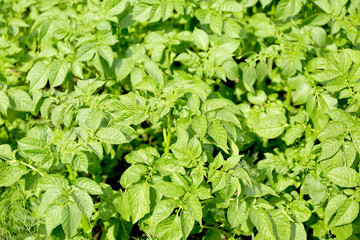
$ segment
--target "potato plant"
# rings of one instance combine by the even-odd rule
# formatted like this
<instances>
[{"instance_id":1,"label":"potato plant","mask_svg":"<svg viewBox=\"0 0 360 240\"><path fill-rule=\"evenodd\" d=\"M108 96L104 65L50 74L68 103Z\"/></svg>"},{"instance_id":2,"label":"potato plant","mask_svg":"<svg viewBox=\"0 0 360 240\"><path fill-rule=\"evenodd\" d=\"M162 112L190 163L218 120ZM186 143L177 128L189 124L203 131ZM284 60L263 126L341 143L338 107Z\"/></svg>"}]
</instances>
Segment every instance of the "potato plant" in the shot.
<instances>
[{"instance_id":1,"label":"potato plant","mask_svg":"<svg viewBox=\"0 0 360 240\"><path fill-rule=\"evenodd\" d=\"M73 239L125 240L130 239L178 240L183 239L239 239L270 240L343 239L356 240L360 238L359 192L360 114L360 0L86 0L0 0L0 239L52 240Z\"/></svg>"}]
</instances>

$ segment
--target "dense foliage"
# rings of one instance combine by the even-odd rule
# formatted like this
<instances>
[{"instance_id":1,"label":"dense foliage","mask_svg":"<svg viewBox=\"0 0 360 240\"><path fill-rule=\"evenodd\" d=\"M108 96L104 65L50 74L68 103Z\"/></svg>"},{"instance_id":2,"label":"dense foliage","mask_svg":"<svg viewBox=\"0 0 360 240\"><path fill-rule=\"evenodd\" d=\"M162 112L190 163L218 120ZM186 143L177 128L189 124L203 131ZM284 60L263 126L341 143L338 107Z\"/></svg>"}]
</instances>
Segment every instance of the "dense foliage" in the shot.
<instances>
[{"instance_id":1,"label":"dense foliage","mask_svg":"<svg viewBox=\"0 0 360 240\"><path fill-rule=\"evenodd\" d=\"M289 239L294 240L317 239L360 239L359 201L360 105L360 0L87 0L0 0L0 239L114 239L145 238L170 240L183 239Z\"/></svg>"}]
</instances>

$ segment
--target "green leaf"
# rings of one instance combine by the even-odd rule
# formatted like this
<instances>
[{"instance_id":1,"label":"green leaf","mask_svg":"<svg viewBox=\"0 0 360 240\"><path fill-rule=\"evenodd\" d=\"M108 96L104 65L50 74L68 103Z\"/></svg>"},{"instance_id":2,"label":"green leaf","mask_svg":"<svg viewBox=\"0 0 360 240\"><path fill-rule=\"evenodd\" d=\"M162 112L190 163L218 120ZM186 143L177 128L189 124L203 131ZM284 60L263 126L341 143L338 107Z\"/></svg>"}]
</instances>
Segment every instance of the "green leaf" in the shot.
<instances>
[{"instance_id":1,"label":"green leaf","mask_svg":"<svg viewBox=\"0 0 360 240\"><path fill-rule=\"evenodd\" d=\"M20 89L17 89L10 93L10 101L15 110L25 112L29 112L33 111L33 103L32 99L28 93Z\"/></svg>"},{"instance_id":2,"label":"green leaf","mask_svg":"<svg viewBox=\"0 0 360 240\"><path fill-rule=\"evenodd\" d=\"M75 185L79 188L89 193L90 194L94 195L98 195L103 194L103 193L100 186L94 181L88 178L82 177L78 177L74 182Z\"/></svg>"},{"instance_id":3,"label":"green leaf","mask_svg":"<svg viewBox=\"0 0 360 240\"><path fill-rule=\"evenodd\" d=\"M194 44L199 48L202 50L207 51L209 47L209 38L208 34L204 31L200 29L196 28L195 29L193 32L193 36Z\"/></svg>"},{"instance_id":4,"label":"green leaf","mask_svg":"<svg viewBox=\"0 0 360 240\"><path fill-rule=\"evenodd\" d=\"M238 198L236 198L230 205L227 211L227 218L232 227L235 228L241 224L242 223L246 221L247 217L248 205L246 202L247 201L242 201Z\"/></svg>"},{"instance_id":5,"label":"green leaf","mask_svg":"<svg viewBox=\"0 0 360 240\"><path fill-rule=\"evenodd\" d=\"M105 7L107 15L112 16L121 14L125 9L127 2L128 1L118 0L109 0L105 1Z\"/></svg>"},{"instance_id":6,"label":"green leaf","mask_svg":"<svg viewBox=\"0 0 360 240\"><path fill-rule=\"evenodd\" d=\"M175 201L171 199L165 199L160 201L159 201L155 207L155 208L151 217L151 223L154 227L155 226L162 221L170 216L174 209L175 209L176 205Z\"/></svg>"},{"instance_id":7,"label":"green leaf","mask_svg":"<svg viewBox=\"0 0 360 240\"><path fill-rule=\"evenodd\" d=\"M79 61L73 60L71 63L71 70L73 74L77 77L81 79L84 79L83 74L83 67L81 62Z\"/></svg>"},{"instance_id":8,"label":"green leaf","mask_svg":"<svg viewBox=\"0 0 360 240\"><path fill-rule=\"evenodd\" d=\"M347 198L345 195L341 194L331 197L327 204L325 210L324 215L324 219L327 224L329 224L329 222L332 218L332 217L337 211L340 206L342 206L342 205Z\"/></svg>"},{"instance_id":9,"label":"green leaf","mask_svg":"<svg viewBox=\"0 0 360 240\"><path fill-rule=\"evenodd\" d=\"M343 134L344 134L347 129L347 125L343 122L339 121L331 121L324 127L318 136L319 139L322 140L326 138L338 137L339 136Z\"/></svg>"},{"instance_id":10,"label":"green leaf","mask_svg":"<svg viewBox=\"0 0 360 240\"><path fill-rule=\"evenodd\" d=\"M184 189L181 187L170 182L161 182L156 184L155 183L154 187L159 193L165 196L175 198L179 198L184 195Z\"/></svg>"},{"instance_id":11,"label":"green leaf","mask_svg":"<svg viewBox=\"0 0 360 240\"><path fill-rule=\"evenodd\" d=\"M77 206L84 215L85 215L89 220L91 216L94 209L93 202L93 201L89 194L86 192L82 190L74 188L72 193L72 197L74 200Z\"/></svg>"},{"instance_id":12,"label":"green leaf","mask_svg":"<svg viewBox=\"0 0 360 240\"><path fill-rule=\"evenodd\" d=\"M156 228L156 235L159 240L163 240L170 239L174 240L181 239L183 235L182 233L181 222L180 217L177 215L171 215L171 216L159 223Z\"/></svg>"},{"instance_id":13,"label":"green leaf","mask_svg":"<svg viewBox=\"0 0 360 240\"><path fill-rule=\"evenodd\" d=\"M158 84L162 85L164 83L163 76L162 72L157 65L157 64L151 61L146 61L144 65L146 72L156 80Z\"/></svg>"},{"instance_id":14,"label":"green leaf","mask_svg":"<svg viewBox=\"0 0 360 240\"><path fill-rule=\"evenodd\" d=\"M321 143L321 154L319 160L322 160L327 159L335 155L339 150L341 146L341 142L338 140L334 138L328 138Z\"/></svg>"},{"instance_id":15,"label":"green leaf","mask_svg":"<svg viewBox=\"0 0 360 240\"><path fill-rule=\"evenodd\" d=\"M144 175L149 171L147 167L144 165L136 164L138 165L133 165L126 169L124 173L123 173L121 177L120 182L123 187L128 188L134 183L138 182L141 178Z\"/></svg>"},{"instance_id":16,"label":"green leaf","mask_svg":"<svg viewBox=\"0 0 360 240\"><path fill-rule=\"evenodd\" d=\"M292 202L290 206L291 210L291 211L295 216L297 220L301 222L305 222L311 217L312 213L310 209L306 206L306 201L296 200Z\"/></svg>"},{"instance_id":17,"label":"green leaf","mask_svg":"<svg viewBox=\"0 0 360 240\"><path fill-rule=\"evenodd\" d=\"M197 116L193 118L192 123L192 128L200 138L201 139L203 139L206 133L207 129L207 122L206 117L202 115L203 116Z\"/></svg>"},{"instance_id":18,"label":"green leaf","mask_svg":"<svg viewBox=\"0 0 360 240\"><path fill-rule=\"evenodd\" d=\"M64 178L66 177L56 174L47 174L39 179L38 182L38 186L43 190L47 190L53 188L60 187L64 189L67 189L68 187L68 181Z\"/></svg>"},{"instance_id":19,"label":"green leaf","mask_svg":"<svg viewBox=\"0 0 360 240\"><path fill-rule=\"evenodd\" d=\"M284 131L285 130L286 118L283 114L273 114L275 115L270 115L260 118L260 120L257 124L254 129L255 133L256 133L260 136L267 139L272 139L277 137L281 135Z\"/></svg>"},{"instance_id":20,"label":"green leaf","mask_svg":"<svg viewBox=\"0 0 360 240\"><path fill-rule=\"evenodd\" d=\"M87 42L83 44L82 44L77 51L77 61L88 61L92 59L96 51L95 47L96 43L94 42Z\"/></svg>"},{"instance_id":21,"label":"green leaf","mask_svg":"<svg viewBox=\"0 0 360 240\"><path fill-rule=\"evenodd\" d=\"M44 87L45 87L46 84L49 76L48 63L44 61L37 61L31 69L26 78L27 81L30 81L30 89L40 89Z\"/></svg>"},{"instance_id":22,"label":"green leaf","mask_svg":"<svg viewBox=\"0 0 360 240\"><path fill-rule=\"evenodd\" d=\"M242 68L243 74L242 73L243 78L243 82L246 89L247 90L251 92L255 91L254 90L253 86L256 81L257 77L257 73L255 67L253 66L244 66L246 67Z\"/></svg>"},{"instance_id":23,"label":"green leaf","mask_svg":"<svg viewBox=\"0 0 360 240\"><path fill-rule=\"evenodd\" d=\"M39 206L39 211L40 215L44 214L50 205L54 203L54 201L60 197L62 193L62 189L59 187L55 187L47 190L43 196L42 196L40 205Z\"/></svg>"},{"instance_id":24,"label":"green leaf","mask_svg":"<svg viewBox=\"0 0 360 240\"><path fill-rule=\"evenodd\" d=\"M291 127L287 130L285 134L282 138L286 143L288 145L290 145L294 143L296 139L301 138L305 130L303 126L299 124Z\"/></svg>"},{"instance_id":25,"label":"green leaf","mask_svg":"<svg viewBox=\"0 0 360 240\"><path fill-rule=\"evenodd\" d=\"M326 39L326 32L323 28L319 27L313 27L311 30L311 35L314 41L317 45L321 47L324 46Z\"/></svg>"},{"instance_id":26,"label":"green leaf","mask_svg":"<svg viewBox=\"0 0 360 240\"><path fill-rule=\"evenodd\" d=\"M53 61L50 67L49 79L50 87L56 87L61 85L64 81L69 69L70 65L66 60L62 60L58 59Z\"/></svg>"},{"instance_id":27,"label":"green leaf","mask_svg":"<svg viewBox=\"0 0 360 240\"><path fill-rule=\"evenodd\" d=\"M7 111L10 105L9 97L7 95L4 91L0 90L0 112L4 113L6 116L7 112Z\"/></svg>"},{"instance_id":28,"label":"green leaf","mask_svg":"<svg viewBox=\"0 0 360 240\"><path fill-rule=\"evenodd\" d=\"M346 167L338 167L328 172L327 176L331 182L341 187L347 187L351 188L354 187L359 186L360 182L360 177L359 173L354 170L354 169Z\"/></svg>"},{"instance_id":29,"label":"green leaf","mask_svg":"<svg viewBox=\"0 0 360 240\"><path fill-rule=\"evenodd\" d=\"M208 133L209 132L210 137L212 137L219 146L220 147L227 153L228 148L227 143L227 135L226 131L222 126L219 121L214 121L210 123L209 129Z\"/></svg>"},{"instance_id":30,"label":"green leaf","mask_svg":"<svg viewBox=\"0 0 360 240\"><path fill-rule=\"evenodd\" d=\"M235 38L240 38L240 34L241 28L237 21L231 18L229 18L225 20L224 25L224 32L230 36L230 37Z\"/></svg>"},{"instance_id":31,"label":"green leaf","mask_svg":"<svg viewBox=\"0 0 360 240\"><path fill-rule=\"evenodd\" d=\"M81 220L82 213L81 212L78 208L75 203L71 202L69 202L62 208L61 217L61 221L62 227L66 235L71 238L72 237L77 233L77 230L80 224Z\"/></svg>"},{"instance_id":32,"label":"green leaf","mask_svg":"<svg viewBox=\"0 0 360 240\"><path fill-rule=\"evenodd\" d=\"M120 81L127 77L133 70L135 66L135 63L130 59L120 59L119 61L115 61L115 74L118 82L119 81Z\"/></svg>"},{"instance_id":33,"label":"green leaf","mask_svg":"<svg viewBox=\"0 0 360 240\"><path fill-rule=\"evenodd\" d=\"M300 12L303 5L303 1L295 0L282 0L277 4L276 9L276 15L277 19L281 20L285 20L290 17L292 17L296 15Z\"/></svg>"},{"instance_id":34,"label":"green leaf","mask_svg":"<svg viewBox=\"0 0 360 240\"><path fill-rule=\"evenodd\" d=\"M202 207L200 202L197 197L191 194L187 194L189 195L185 196L185 200L187 209L193 218L201 224L202 222Z\"/></svg>"},{"instance_id":35,"label":"green leaf","mask_svg":"<svg viewBox=\"0 0 360 240\"><path fill-rule=\"evenodd\" d=\"M272 209L268 211L270 218L273 224L274 234L275 232L276 239L291 239L292 234L293 235L291 232L291 224L289 220L289 216L284 211L277 209Z\"/></svg>"},{"instance_id":36,"label":"green leaf","mask_svg":"<svg viewBox=\"0 0 360 240\"><path fill-rule=\"evenodd\" d=\"M25 166L19 165L6 165L0 162L0 187L8 187L16 182L24 175L28 172L28 171Z\"/></svg>"},{"instance_id":37,"label":"green leaf","mask_svg":"<svg viewBox=\"0 0 360 240\"><path fill-rule=\"evenodd\" d=\"M195 222L191 215L188 211L184 210L182 210L180 216L181 224L181 228L183 236L186 239L190 234L193 228Z\"/></svg>"},{"instance_id":38,"label":"green leaf","mask_svg":"<svg viewBox=\"0 0 360 240\"><path fill-rule=\"evenodd\" d=\"M347 224L352 223L359 213L359 203L357 200L353 199L346 199L343 203L338 209L334 218L331 224L337 226L339 226Z\"/></svg>"},{"instance_id":39,"label":"green leaf","mask_svg":"<svg viewBox=\"0 0 360 240\"><path fill-rule=\"evenodd\" d=\"M206 100L204 104L202 106L202 111L205 113L217 110L225 107L231 104L232 104L229 100L220 98L216 98L214 99L210 99Z\"/></svg>"},{"instance_id":40,"label":"green leaf","mask_svg":"<svg viewBox=\"0 0 360 240\"><path fill-rule=\"evenodd\" d=\"M143 183L138 183L131 186L128 191L128 198L131 211L131 215L132 223L136 223L138 221L148 213L150 212L150 185L145 182L141 182Z\"/></svg>"},{"instance_id":41,"label":"green leaf","mask_svg":"<svg viewBox=\"0 0 360 240\"><path fill-rule=\"evenodd\" d=\"M114 56L113 52L110 46L105 44L101 44L99 45L97 50L99 54L102 58L106 60L110 67L112 65Z\"/></svg>"},{"instance_id":42,"label":"green leaf","mask_svg":"<svg viewBox=\"0 0 360 240\"><path fill-rule=\"evenodd\" d=\"M267 239L271 239L275 240L276 238L274 234L273 227L270 218L268 214L265 210L260 208L256 209L255 208L251 208L250 211L250 218L252 222L255 226L261 236Z\"/></svg>"},{"instance_id":43,"label":"green leaf","mask_svg":"<svg viewBox=\"0 0 360 240\"><path fill-rule=\"evenodd\" d=\"M51 113L51 120L54 125L54 126L59 127L61 126L59 125L61 125L64 113L64 107L63 105L59 105L54 108L53 109Z\"/></svg>"},{"instance_id":44,"label":"green leaf","mask_svg":"<svg viewBox=\"0 0 360 240\"><path fill-rule=\"evenodd\" d=\"M223 26L223 18L221 14L215 12L211 14L210 21L210 29L215 33L218 35L221 35Z\"/></svg>"},{"instance_id":45,"label":"green leaf","mask_svg":"<svg viewBox=\"0 0 360 240\"><path fill-rule=\"evenodd\" d=\"M107 127L99 130L96 135L97 139L103 142L104 142L112 144L122 144L128 142L128 141L125 136L119 129L112 127Z\"/></svg>"},{"instance_id":46,"label":"green leaf","mask_svg":"<svg viewBox=\"0 0 360 240\"><path fill-rule=\"evenodd\" d=\"M120 214L123 219L129 222L130 222L131 214L130 204L129 202L128 195L129 194L125 193L120 196L116 197L113 201L113 203L116 209Z\"/></svg>"},{"instance_id":47,"label":"green leaf","mask_svg":"<svg viewBox=\"0 0 360 240\"><path fill-rule=\"evenodd\" d=\"M60 205L51 205L47 210L45 214L45 222L47 234L50 235L53 229L62 223L62 209Z\"/></svg>"}]
</instances>

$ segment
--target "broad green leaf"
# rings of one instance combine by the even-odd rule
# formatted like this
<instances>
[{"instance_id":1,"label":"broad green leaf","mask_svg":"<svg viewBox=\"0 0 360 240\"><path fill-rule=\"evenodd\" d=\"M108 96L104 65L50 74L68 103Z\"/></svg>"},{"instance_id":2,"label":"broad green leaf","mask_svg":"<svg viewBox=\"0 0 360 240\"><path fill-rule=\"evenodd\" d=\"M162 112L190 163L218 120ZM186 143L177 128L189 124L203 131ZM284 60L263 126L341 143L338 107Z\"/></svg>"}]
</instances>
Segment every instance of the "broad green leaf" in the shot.
<instances>
[{"instance_id":1,"label":"broad green leaf","mask_svg":"<svg viewBox=\"0 0 360 240\"><path fill-rule=\"evenodd\" d=\"M131 211L131 217L132 223L136 223L138 221L148 213L150 212L150 185L146 182L141 182L143 183L138 183L131 186L128 191L128 198Z\"/></svg>"},{"instance_id":2,"label":"broad green leaf","mask_svg":"<svg viewBox=\"0 0 360 240\"><path fill-rule=\"evenodd\" d=\"M230 205L227 211L227 218L232 227L234 227L234 228L240 225L241 223L246 221L247 217L248 206L246 202L244 201L242 201L238 198L236 198Z\"/></svg>"},{"instance_id":3,"label":"broad green leaf","mask_svg":"<svg viewBox=\"0 0 360 240\"><path fill-rule=\"evenodd\" d=\"M206 133L207 129L207 122L206 117L202 115L203 116L197 116L193 118L192 123L192 129L197 133L201 140L202 139L203 139Z\"/></svg>"},{"instance_id":4,"label":"broad green leaf","mask_svg":"<svg viewBox=\"0 0 360 240\"><path fill-rule=\"evenodd\" d=\"M133 165L126 169L124 173L123 173L121 177L120 182L123 187L128 188L134 183L138 182L141 178L144 175L149 171L147 167L145 165L137 164L138 165Z\"/></svg>"},{"instance_id":5,"label":"broad green leaf","mask_svg":"<svg viewBox=\"0 0 360 240\"><path fill-rule=\"evenodd\" d=\"M120 144L128 142L128 141L125 136L119 129L112 127L107 127L99 130L96 135L98 139L99 140L107 143L114 144Z\"/></svg>"},{"instance_id":6,"label":"broad green leaf","mask_svg":"<svg viewBox=\"0 0 360 240\"><path fill-rule=\"evenodd\" d=\"M211 137L212 137L219 146L220 147L221 147L226 153L228 149L227 142L227 135L226 131L218 121L213 121L215 122L211 122L209 128L208 132L210 136Z\"/></svg>"},{"instance_id":7,"label":"broad green leaf","mask_svg":"<svg viewBox=\"0 0 360 240\"><path fill-rule=\"evenodd\" d=\"M128 195L129 194L125 193L120 196L116 197L113 201L113 203L116 209L120 214L123 219L129 222L130 222L131 214L130 204L129 202Z\"/></svg>"},{"instance_id":8,"label":"broad green leaf","mask_svg":"<svg viewBox=\"0 0 360 240\"><path fill-rule=\"evenodd\" d=\"M72 197L74 200L77 206L84 215L85 215L89 220L91 216L94 209L93 202L93 200L92 199L88 193L80 189L78 189L74 188L72 193Z\"/></svg>"},{"instance_id":9,"label":"broad green leaf","mask_svg":"<svg viewBox=\"0 0 360 240\"><path fill-rule=\"evenodd\" d=\"M48 234L49 236L53 229L62 223L62 209L60 205L51 205L47 210L45 214L45 222L47 234Z\"/></svg>"},{"instance_id":10,"label":"broad green leaf","mask_svg":"<svg viewBox=\"0 0 360 240\"><path fill-rule=\"evenodd\" d=\"M79 188L89 193L90 194L95 195L99 195L103 193L100 186L94 181L88 178L82 177L78 177L74 182L75 185Z\"/></svg>"},{"instance_id":11,"label":"broad green leaf","mask_svg":"<svg viewBox=\"0 0 360 240\"><path fill-rule=\"evenodd\" d=\"M292 236L291 229L291 224L289 220L289 216L283 211L278 209L270 209L269 212L270 218L273 224L274 233L276 237L276 239L291 239L291 234Z\"/></svg>"},{"instance_id":12,"label":"broad green leaf","mask_svg":"<svg viewBox=\"0 0 360 240\"><path fill-rule=\"evenodd\" d=\"M262 236L267 239L273 239L275 240L276 238L274 234L273 227L272 223L268 214L265 210L261 208L255 209L256 208L251 208L250 211L250 218L252 222L255 226L261 236Z\"/></svg>"},{"instance_id":13,"label":"broad green leaf","mask_svg":"<svg viewBox=\"0 0 360 240\"><path fill-rule=\"evenodd\" d=\"M88 61L92 59L96 51L95 45L97 44L94 42L87 42L83 44L82 44L77 51L77 61Z\"/></svg>"},{"instance_id":14,"label":"broad green leaf","mask_svg":"<svg viewBox=\"0 0 360 240\"><path fill-rule=\"evenodd\" d=\"M327 176L331 182L341 187L348 187L350 188L355 187L360 185L360 177L359 173L354 170L354 169L346 167L338 167L328 172Z\"/></svg>"},{"instance_id":15,"label":"broad green leaf","mask_svg":"<svg viewBox=\"0 0 360 240\"><path fill-rule=\"evenodd\" d=\"M115 74L118 82L119 81L120 81L127 77L133 70L135 65L135 63L130 59L129 59L125 58L127 59L123 59L114 62L115 68Z\"/></svg>"},{"instance_id":16,"label":"broad green leaf","mask_svg":"<svg viewBox=\"0 0 360 240\"><path fill-rule=\"evenodd\" d=\"M321 152L320 159L318 160L322 160L327 159L335 155L339 150L341 146L341 142L338 140L334 138L328 138L322 142L321 145Z\"/></svg>"},{"instance_id":17,"label":"broad green leaf","mask_svg":"<svg viewBox=\"0 0 360 240\"><path fill-rule=\"evenodd\" d=\"M48 63L44 61L37 61L31 69L26 78L28 82L29 80L30 82L30 88L33 89L40 89L44 87L45 87L46 84L49 76Z\"/></svg>"},{"instance_id":18,"label":"broad green leaf","mask_svg":"<svg viewBox=\"0 0 360 240\"><path fill-rule=\"evenodd\" d=\"M81 62L76 60L73 60L71 63L71 70L73 74L77 77L81 79L84 79L83 74L83 67Z\"/></svg>"},{"instance_id":19,"label":"broad green leaf","mask_svg":"<svg viewBox=\"0 0 360 240\"><path fill-rule=\"evenodd\" d=\"M112 16L121 14L125 9L127 2L128 1L118 0L109 0L105 1L105 7L107 15Z\"/></svg>"},{"instance_id":20,"label":"broad green leaf","mask_svg":"<svg viewBox=\"0 0 360 240\"><path fill-rule=\"evenodd\" d=\"M185 200L187 209L193 218L194 219L200 223L202 223L202 207L200 202L197 197L191 194L187 194L189 195L185 196Z\"/></svg>"},{"instance_id":21,"label":"broad green leaf","mask_svg":"<svg viewBox=\"0 0 360 240\"><path fill-rule=\"evenodd\" d=\"M254 90L253 86L256 81L257 77L257 73L255 67L253 66L246 66L242 69L243 73L242 75L243 79L243 82L246 89L247 90L251 92L255 91Z\"/></svg>"},{"instance_id":22,"label":"broad green leaf","mask_svg":"<svg viewBox=\"0 0 360 240\"><path fill-rule=\"evenodd\" d=\"M146 61L144 65L146 72L156 80L158 84L162 85L164 83L163 76L162 72L157 65L157 64L151 61Z\"/></svg>"},{"instance_id":23,"label":"broad green leaf","mask_svg":"<svg viewBox=\"0 0 360 240\"><path fill-rule=\"evenodd\" d=\"M195 45L202 50L207 51L209 47L209 38L208 34L204 31L200 29L196 28L195 29L193 32L193 37Z\"/></svg>"},{"instance_id":24,"label":"broad green leaf","mask_svg":"<svg viewBox=\"0 0 360 240\"><path fill-rule=\"evenodd\" d=\"M66 235L70 238L74 236L77 232L77 230L80 224L82 214L80 210L78 208L75 203L71 202L69 202L69 203L62 207L61 217L61 221L62 227Z\"/></svg>"},{"instance_id":25,"label":"broad green leaf","mask_svg":"<svg viewBox=\"0 0 360 240\"><path fill-rule=\"evenodd\" d=\"M330 199L327 204L325 209L324 216L325 222L328 224L330 220L337 211L340 206L342 206L342 205L347 198L345 195L340 194L330 198Z\"/></svg>"},{"instance_id":26,"label":"broad green leaf","mask_svg":"<svg viewBox=\"0 0 360 240\"><path fill-rule=\"evenodd\" d=\"M62 193L62 189L59 187L55 187L47 190L44 194L41 199L41 202L39 206L39 212L42 216L48 208L48 207L56 201L56 199L60 197Z\"/></svg>"},{"instance_id":27,"label":"broad green leaf","mask_svg":"<svg viewBox=\"0 0 360 240\"><path fill-rule=\"evenodd\" d=\"M173 183L163 181L165 182L161 182L154 185L154 188L161 194L165 196L175 198L179 198L184 195L184 189L181 187Z\"/></svg>"},{"instance_id":28,"label":"broad green leaf","mask_svg":"<svg viewBox=\"0 0 360 240\"><path fill-rule=\"evenodd\" d=\"M184 210L182 210L180 216L181 223L181 227L182 233L184 238L187 238L192 230L195 222L191 215L188 211Z\"/></svg>"},{"instance_id":29,"label":"broad green leaf","mask_svg":"<svg viewBox=\"0 0 360 240\"><path fill-rule=\"evenodd\" d=\"M285 20L289 17L292 17L296 15L300 12L303 5L303 1L295 0L282 0L277 4L276 9L276 15L277 19L281 20Z\"/></svg>"},{"instance_id":30,"label":"broad green leaf","mask_svg":"<svg viewBox=\"0 0 360 240\"><path fill-rule=\"evenodd\" d=\"M347 126L344 122L338 121L331 121L324 127L318 136L319 139L322 140L326 138L337 137L340 135L344 134L347 128Z\"/></svg>"},{"instance_id":31,"label":"broad green leaf","mask_svg":"<svg viewBox=\"0 0 360 240\"><path fill-rule=\"evenodd\" d=\"M294 143L296 139L301 138L305 130L303 126L301 125L297 125L290 127L286 132L284 136L281 138L287 143L285 144L290 145Z\"/></svg>"},{"instance_id":32,"label":"broad green leaf","mask_svg":"<svg viewBox=\"0 0 360 240\"><path fill-rule=\"evenodd\" d=\"M210 29L215 33L218 35L221 35L223 26L223 18L221 14L213 12L215 13L211 14L210 21Z\"/></svg>"},{"instance_id":33,"label":"broad green leaf","mask_svg":"<svg viewBox=\"0 0 360 240\"><path fill-rule=\"evenodd\" d=\"M28 171L25 166L19 165L6 165L2 163L0 163L0 186L3 187L8 187L16 182L24 175L28 172Z\"/></svg>"},{"instance_id":34,"label":"broad green leaf","mask_svg":"<svg viewBox=\"0 0 360 240\"><path fill-rule=\"evenodd\" d=\"M291 206L291 211L295 216L297 220L301 222L305 222L309 219L312 214L311 210L306 206L306 201L296 200L292 202L290 208Z\"/></svg>"},{"instance_id":35,"label":"broad green leaf","mask_svg":"<svg viewBox=\"0 0 360 240\"><path fill-rule=\"evenodd\" d=\"M224 32L230 36L230 37L235 38L240 38L240 34L241 28L237 21L231 18L229 18L225 20L224 25Z\"/></svg>"},{"instance_id":36,"label":"broad green leaf","mask_svg":"<svg viewBox=\"0 0 360 240\"><path fill-rule=\"evenodd\" d=\"M226 99L218 98L214 98L216 99L210 99L206 101L205 102L202 106L202 109L204 113L205 113L217 110L225 107L231 104L231 102Z\"/></svg>"},{"instance_id":37,"label":"broad green leaf","mask_svg":"<svg viewBox=\"0 0 360 240\"><path fill-rule=\"evenodd\" d=\"M0 112L1 112L5 114L6 114L8 109L10 105L9 97L7 95L4 91L0 90Z\"/></svg>"},{"instance_id":38,"label":"broad green leaf","mask_svg":"<svg viewBox=\"0 0 360 240\"><path fill-rule=\"evenodd\" d=\"M33 104L32 99L28 93L20 89L16 89L12 92L10 92L10 102L12 106L13 106L15 110L25 112L29 112L33 111Z\"/></svg>"},{"instance_id":39,"label":"broad green leaf","mask_svg":"<svg viewBox=\"0 0 360 240\"><path fill-rule=\"evenodd\" d=\"M158 203L155 207L155 208L151 217L151 224L155 226L163 220L169 217L175 208L176 207L175 203L176 204L174 200L170 199L166 199L158 202Z\"/></svg>"},{"instance_id":40,"label":"broad green leaf","mask_svg":"<svg viewBox=\"0 0 360 240\"><path fill-rule=\"evenodd\" d=\"M343 225L348 224L354 221L354 219L358 216L359 212L359 202L356 200L352 199L348 199L343 202L343 203L338 209L334 218L332 221L332 224L336 226L340 226Z\"/></svg>"},{"instance_id":41,"label":"broad green leaf","mask_svg":"<svg viewBox=\"0 0 360 240\"><path fill-rule=\"evenodd\" d=\"M66 60L62 60L58 59L53 61L50 67L49 78L50 87L56 87L61 85L64 81L69 69L70 65Z\"/></svg>"},{"instance_id":42,"label":"broad green leaf","mask_svg":"<svg viewBox=\"0 0 360 240\"><path fill-rule=\"evenodd\" d=\"M286 118L283 114L276 114L274 115L270 115L260 118L260 120L257 124L257 125L254 129L255 132L260 136L267 139L272 139L277 137L281 135L284 131L285 130Z\"/></svg>"},{"instance_id":43,"label":"broad green leaf","mask_svg":"<svg viewBox=\"0 0 360 240\"><path fill-rule=\"evenodd\" d=\"M65 178L65 177L58 174L47 174L39 179L38 181L38 185L42 190L46 190L58 187L60 187L64 189L67 189L68 187L68 182Z\"/></svg>"},{"instance_id":44,"label":"broad green leaf","mask_svg":"<svg viewBox=\"0 0 360 240\"><path fill-rule=\"evenodd\" d=\"M179 216L174 214L169 217L158 224L156 228L156 235L159 240L173 239L174 240L181 239L183 235L181 225L181 221Z\"/></svg>"},{"instance_id":45,"label":"broad green leaf","mask_svg":"<svg viewBox=\"0 0 360 240\"><path fill-rule=\"evenodd\" d=\"M101 44L99 45L97 50L99 54L102 58L106 60L110 67L112 65L114 56L113 52L110 46L105 44Z\"/></svg>"}]
</instances>

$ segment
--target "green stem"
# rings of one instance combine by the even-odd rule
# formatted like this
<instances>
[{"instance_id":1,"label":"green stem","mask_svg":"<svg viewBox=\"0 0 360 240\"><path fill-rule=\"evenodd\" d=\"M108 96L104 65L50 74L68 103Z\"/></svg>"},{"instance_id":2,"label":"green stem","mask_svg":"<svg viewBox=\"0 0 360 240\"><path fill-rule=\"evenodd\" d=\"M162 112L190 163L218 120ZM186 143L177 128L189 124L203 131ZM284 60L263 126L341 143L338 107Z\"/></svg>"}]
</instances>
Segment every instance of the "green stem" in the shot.
<instances>
[{"instance_id":1,"label":"green stem","mask_svg":"<svg viewBox=\"0 0 360 240\"><path fill-rule=\"evenodd\" d=\"M73 171L70 165L68 164L66 164L66 167L69 173L70 180L75 180L74 172Z\"/></svg>"},{"instance_id":2,"label":"green stem","mask_svg":"<svg viewBox=\"0 0 360 240\"><path fill-rule=\"evenodd\" d=\"M41 176L42 176L46 175L38 169L33 166L30 164L19 161L15 160L17 159L11 159L13 160L7 162L12 163L17 163L25 166L29 168L34 171L38 172Z\"/></svg>"},{"instance_id":3,"label":"green stem","mask_svg":"<svg viewBox=\"0 0 360 240\"><path fill-rule=\"evenodd\" d=\"M290 88L288 88L286 95L285 103L285 107L290 111L292 110L291 107L291 97L292 89Z\"/></svg>"},{"instance_id":4,"label":"green stem","mask_svg":"<svg viewBox=\"0 0 360 240\"><path fill-rule=\"evenodd\" d=\"M167 127L167 131L166 140L164 153L169 153L171 141L172 130L171 129L171 118L169 113L167 116L168 120Z\"/></svg>"},{"instance_id":5,"label":"green stem","mask_svg":"<svg viewBox=\"0 0 360 240\"><path fill-rule=\"evenodd\" d=\"M92 239L91 229L90 228L89 224L85 216L85 215L82 214L82 216L81 223L86 236L88 239Z\"/></svg>"}]
</instances>

